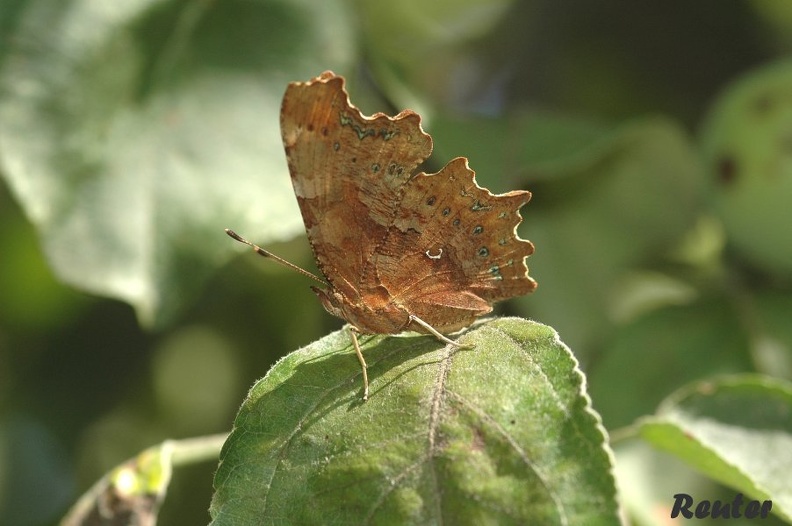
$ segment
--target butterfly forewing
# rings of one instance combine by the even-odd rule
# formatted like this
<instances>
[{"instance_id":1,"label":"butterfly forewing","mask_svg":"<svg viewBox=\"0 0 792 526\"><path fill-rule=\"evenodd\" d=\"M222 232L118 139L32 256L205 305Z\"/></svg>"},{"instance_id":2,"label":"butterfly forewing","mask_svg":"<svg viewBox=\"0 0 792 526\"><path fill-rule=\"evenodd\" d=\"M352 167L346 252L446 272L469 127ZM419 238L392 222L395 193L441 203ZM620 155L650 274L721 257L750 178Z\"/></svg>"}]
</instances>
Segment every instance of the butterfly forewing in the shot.
<instances>
[{"instance_id":1,"label":"butterfly forewing","mask_svg":"<svg viewBox=\"0 0 792 526\"><path fill-rule=\"evenodd\" d=\"M420 116L408 110L393 118L380 114L365 118L349 101L342 78L328 72L311 81L291 83L284 97L281 114L281 129L292 181L309 238L320 269L332 286L354 302L360 298L360 285L366 278L366 264L386 235L388 228L399 209L405 184L418 165L430 155L432 147L431 138L420 129Z\"/></svg>"}]
</instances>

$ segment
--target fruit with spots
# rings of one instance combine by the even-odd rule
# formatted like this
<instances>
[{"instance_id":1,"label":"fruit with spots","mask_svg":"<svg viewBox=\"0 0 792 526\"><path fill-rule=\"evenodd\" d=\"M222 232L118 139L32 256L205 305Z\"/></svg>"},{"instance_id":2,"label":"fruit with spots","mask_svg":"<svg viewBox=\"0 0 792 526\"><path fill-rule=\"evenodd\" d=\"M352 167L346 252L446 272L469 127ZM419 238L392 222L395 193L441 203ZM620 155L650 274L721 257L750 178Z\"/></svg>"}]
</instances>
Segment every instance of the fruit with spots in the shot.
<instances>
[{"instance_id":1,"label":"fruit with spots","mask_svg":"<svg viewBox=\"0 0 792 526\"><path fill-rule=\"evenodd\" d=\"M760 268L776 274L792 275L792 234L788 231L792 221L792 61L784 61L755 71L731 85L715 104L703 129L702 144L705 161L711 183L715 209L725 228L729 244L741 258Z\"/></svg>"}]
</instances>

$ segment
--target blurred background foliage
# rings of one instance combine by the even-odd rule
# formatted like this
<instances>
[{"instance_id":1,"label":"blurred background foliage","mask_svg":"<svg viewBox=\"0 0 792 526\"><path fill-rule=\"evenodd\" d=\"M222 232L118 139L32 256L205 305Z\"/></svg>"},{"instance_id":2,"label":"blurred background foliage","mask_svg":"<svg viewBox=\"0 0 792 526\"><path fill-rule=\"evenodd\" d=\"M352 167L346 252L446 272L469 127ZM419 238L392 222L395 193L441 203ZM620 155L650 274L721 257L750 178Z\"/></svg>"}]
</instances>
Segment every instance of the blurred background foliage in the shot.
<instances>
[{"instance_id":1,"label":"blurred background foliage","mask_svg":"<svg viewBox=\"0 0 792 526\"><path fill-rule=\"evenodd\" d=\"M497 193L523 187L534 192L519 232L538 247L528 266L540 285L535 295L510 302L499 309L550 324L573 349L587 374L594 405L611 431L651 412L668 393L688 381L722 373L751 371L792 379L792 238L789 234L792 168L792 6L783 0L668 2L663 3L478 0L376 2L369 0L228 0L224 2L172 0L8 0L0 4L0 172L6 184L0 187L0 516L5 524L54 524L74 499L107 470L153 443L228 430L247 388L280 357L342 325L324 313L304 279L241 250L221 229L231 227L302 267L315 269L292 193L278 131L279 102L288 81L309 79L327 68L346 75L353 102L366 113L415 108L436 145L426 169L435 171L456 155L468 157L480 183ZM673 490L720 491L684 468L632 442L616 449L626 508L642 524L661 524ZM161 516L163 525L206 523L214 464L178 469Z\"/></svg>"}]
</instances>

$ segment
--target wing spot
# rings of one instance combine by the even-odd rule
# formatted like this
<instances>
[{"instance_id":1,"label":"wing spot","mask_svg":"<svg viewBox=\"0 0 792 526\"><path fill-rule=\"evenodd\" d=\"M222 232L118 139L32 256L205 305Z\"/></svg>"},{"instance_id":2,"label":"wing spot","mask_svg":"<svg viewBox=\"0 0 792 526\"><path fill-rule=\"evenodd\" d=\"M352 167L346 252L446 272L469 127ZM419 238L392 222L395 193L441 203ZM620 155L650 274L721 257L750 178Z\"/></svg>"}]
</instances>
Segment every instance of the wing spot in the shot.
<instances>
[{"instance_id":1,"label":"wing spot","mask_svg":"<svg viewBox=\"0 0 792 526\"><path fill-rule=\"evenodd\" d=\"M489 256L489 251L487 247L486 246L482 246L478 251L478 255L485 258Z\"/></svg>"},{"instance_id":2,"label":"wing spot","mask_svg":"<svg viewBox=\"0 0 792 526\"><path fill-rule=\"evenodd\" d=\"M497 265L493 265L489 270L490 274L492 274L493 278L497 280L503 280L503 276L500 272L500 267Z\"/></svg>"},{"instance_id":3,"label":"wing spot","mask_svg":"<svg viewBox=\"0 0 792 526\"><path fill-rule=\"evenodd\" d=\"M337 142L336 141L333 145L333 147L334 151L338 152L340 148L340 144Z\"/></svg>"},{"instance_id":4,"label":"wing spot","mask_svg":"<svg viewBox=\"0 0 792 526\"><path fill-rule=\"evenodd\" d=\"M478 199L476 199L471 207L471 210L475 212L476 211L486 211L492 209L492 206L485 203L481 203Z\"/></svg>"},{"instance_id":5,"label":"wing spot","mask_svg":"<svg viewBox=\"0 0 792 526\"><path fill-rule=\"evenodd\" d=\"M441 258L443 252L443 248L438 248L438 253L434 255L430 253L430 249L425 252L426 255L429 259L438 260Z\"/></svg>"},{"instance_id":6,"label":"wing spot","mask_svg":"<svg viewBox=\"0 0 792 526\"><path fill-rule=\"evenodd\" d=\"M447 207L442 210L442 214L443 216L447 216L449 215L451 211L449 207Z\"/></svg>"},{"instance_id":7,"label":"wing spot","mask_svg":"<svg viewBox=\"0 0 792 526\"><path fill-rule=\"evenodd\" d=\"M457 218L452 222L453 226L459 226L461 222L460 218Z\"/></svg>"},{"instance_id":8,"label":"wing spot","mask_svg":"<svg viewBox=\"0 0 792 526\"><path fill-rule=\"evenodd\" d=\"M372 163L371 170L374 174L375 173L379 172L380 168L380 166L378 163L374 163L373 165Z\"/></svg>"},{"instance_id":9,"label":"wing spot","mask_svg":"<svg viewBox=\"0 0 792 526\"><path fill-rule=\"evenodd\" d=\"M477 225L472 229L472 233L473 235L477 235L482 233L484 229L483 228L481 225Z\"/></svg>"},{"instance_id":10,"label":"wing spot","mask_svg":"<svg viewBox=\"0 0 792 526\"><path fill-rule=\"evenodd\" d=\"M384 128L380 130L380 134L382 138L386 141L390 140L393 136L399 133L397 130L389 130Z\"/></svg>"},{"instance_id":11,"label":"wing spot","mask_svg":"<svg viewBox=\"0 0 792 526\"><path fill-rule=\"evenodd\" d=\"M434 196L432 196L427 199L426 204L430 206L434 205L436 201L436 197Z\"/></svg>"}]
</instances>

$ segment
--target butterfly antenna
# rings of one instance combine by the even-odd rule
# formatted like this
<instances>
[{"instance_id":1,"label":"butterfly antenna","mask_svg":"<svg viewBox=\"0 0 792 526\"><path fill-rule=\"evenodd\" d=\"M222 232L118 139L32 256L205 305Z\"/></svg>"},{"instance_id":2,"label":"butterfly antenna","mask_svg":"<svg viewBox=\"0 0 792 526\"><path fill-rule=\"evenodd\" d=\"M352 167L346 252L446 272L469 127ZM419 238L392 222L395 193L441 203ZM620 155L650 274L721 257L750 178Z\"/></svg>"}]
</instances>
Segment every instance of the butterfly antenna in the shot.
<instances>
[{"instance_id":1,"label":"butterfly antenna","mask_svg":"<svg viewBox=\"0 0 792 526\"><path fill-rule=\"evenodd\" d=\"M228 229L225 229L226 234L235 240L251 247L255 252L264 257L269 258L282 265L295 271L320 283L323 285L328 286L328 284L323 280L310 272L305 270L274 254L245 239L232 230Z\"/></svg>"}]
</instances>

